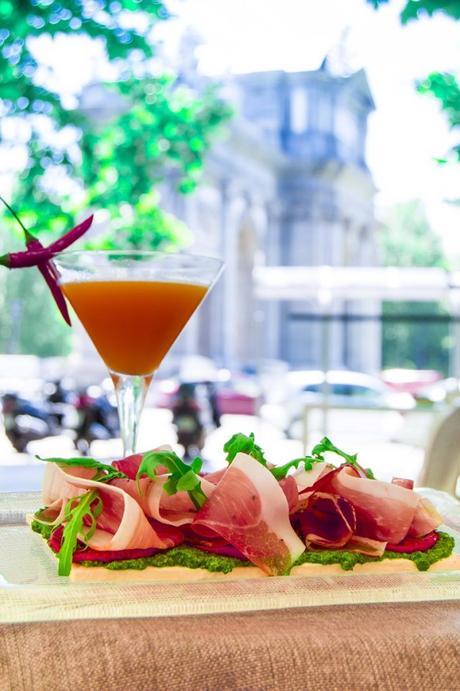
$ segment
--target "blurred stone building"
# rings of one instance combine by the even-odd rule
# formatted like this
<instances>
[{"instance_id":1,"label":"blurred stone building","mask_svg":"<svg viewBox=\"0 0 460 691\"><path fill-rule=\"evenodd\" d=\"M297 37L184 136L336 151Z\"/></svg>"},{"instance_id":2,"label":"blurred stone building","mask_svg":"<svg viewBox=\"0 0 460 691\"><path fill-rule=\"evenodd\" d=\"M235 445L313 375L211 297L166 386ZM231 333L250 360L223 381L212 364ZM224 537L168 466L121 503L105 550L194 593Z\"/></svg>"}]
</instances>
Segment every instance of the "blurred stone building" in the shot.
<instances>
[{"instance_id":1,"label":"blurred stone building","mask_svg":"<svg viewBox=\"0 0 460 691\"><path fill-rule=\"evenodd\" d=\"M205 179L195 194L185 197L166 191L162 200L168 208L187 223L195 235L193 251L223 256L227 270L176 346L176 353L199 353L213 358L221 365L234 369L257 364L266 359L282 359L295 368L320 368L322 357L321 321L316 317L324 312L321 294L315 302L300 298L292 302L261 303L256 300L252 276L254 265L294 265L371 266L377 263L373 201L375 187L365 161L365 148L368 116L374 105L365 74L362 70L345 77L331 74L326 59L319 70L296 73L270 72L249 74L233 78L230 88L237 114L232 123L228 138L218 143L208 156ZM378 322L347 320L346 316L364 313L378 314L379 306L364 299L358 302L335 301L328 309L342 318L331 322L329 352L331 366L370 372L380 368L380 335Z\"/></svg>"}]
</instances>

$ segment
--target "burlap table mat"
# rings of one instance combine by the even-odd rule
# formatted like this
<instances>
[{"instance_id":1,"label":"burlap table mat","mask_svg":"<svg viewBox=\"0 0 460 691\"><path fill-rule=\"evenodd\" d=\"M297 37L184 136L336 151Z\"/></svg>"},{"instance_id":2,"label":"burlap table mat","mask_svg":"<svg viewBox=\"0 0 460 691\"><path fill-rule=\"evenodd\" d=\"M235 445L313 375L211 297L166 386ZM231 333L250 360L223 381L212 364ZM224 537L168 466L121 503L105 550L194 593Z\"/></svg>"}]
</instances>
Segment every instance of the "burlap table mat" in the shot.
<instances>
[{"instance_id":1,"label":"burlap table mat","mask_svg":"<svg viewBox=\"0 0 460 691\"><path fill-rule=\"evenodd\" d=\"M348 606L269 612L177 618L80 621L0 625L0 691L49 691L68 689L137 691L161 689L172 691L187 689L258 689L350 691L355 689L400 691L406 689L451 691L460 688L460 603L443 602L379 605Z\"/></svg>"}]
</instances>

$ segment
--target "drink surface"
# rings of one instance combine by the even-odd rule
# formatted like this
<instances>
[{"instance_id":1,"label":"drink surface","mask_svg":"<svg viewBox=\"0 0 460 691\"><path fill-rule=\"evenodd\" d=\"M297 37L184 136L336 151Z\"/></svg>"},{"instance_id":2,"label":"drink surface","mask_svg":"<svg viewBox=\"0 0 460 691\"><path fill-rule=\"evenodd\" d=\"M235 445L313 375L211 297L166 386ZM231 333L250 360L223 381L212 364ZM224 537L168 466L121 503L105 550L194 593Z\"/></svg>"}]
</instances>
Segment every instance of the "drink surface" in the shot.
<instances>
[{"instance_id":1,"label":"drink surface","mask_svg":"<svg viewBox=\"0 0 460 691\"><path fill-rule=\"evenodd\" d=\"M134 375L149 374L156 370L173 343L207 292L207 286L176 282L107 280L65 283L61 286L100 355L109 369L115 372Z\"/></svg>"}]
</instances>

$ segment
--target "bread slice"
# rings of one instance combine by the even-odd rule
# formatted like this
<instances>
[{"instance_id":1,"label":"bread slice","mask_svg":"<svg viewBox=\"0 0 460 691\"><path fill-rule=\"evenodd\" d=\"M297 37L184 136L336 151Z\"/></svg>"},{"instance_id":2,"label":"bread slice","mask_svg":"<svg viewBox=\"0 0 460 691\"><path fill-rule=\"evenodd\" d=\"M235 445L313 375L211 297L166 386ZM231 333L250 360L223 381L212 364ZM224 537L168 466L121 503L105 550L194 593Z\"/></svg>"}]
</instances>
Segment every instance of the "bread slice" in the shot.
<instances>
[{"instance_id":1,"label":"bread slice","mask_svg":"<svg viewBox=\"0 0 460 691\"><path fill-rule=\"evenodd\" d=\"M74 562L69 577L71 581L80 582L101 582L112 583L135 582L187 582L265 578L268 575L256 566L247 566L235 567L230 573L214 572L199 568L195 569L180 566L171 566L161 567L149 566L144 569L125 569L115 570L100 566L85 566ZM352 570L346 571L338 564L322 564L306 563L292 568L290 576L320 576L333 575L352 576L356 574L373 574L380 575L398 573L414 573L418 571L414 562L409 559L401 558L356 564ZM460 554L454 552L449 557L439 560L430 566L429 572L460 571ZM28 514L26 518L28 525L32 523L34 515Z\"/></svg>"},{"instance_id":2,"label":"bread slice","mask_svg":"<svg viewBox=\"0 0 460 691\"><path fill-rule=\"evenodd\" d=\"M104 582L111 583L134 582L163 582L167 581L188 582L264 578L269 577L262 570L255 566L236 567L230 573L212 572L205 569L193 569L181 566L155 567L150 566L142 570L131 569L119 570L114 570L102 567L89 567L78 564L73 564L70 576L71 581L86 582ZM318 564L304 564L294 567L291 572L291 576L313 576L338 575L351 576L358 574L371 574L380 575L396 573L417 573L417 568L413 561L401 558L358 564L350 571L343 570L339 564L324 565ZM429 572L440 572L460 570L460 555L454 554L435 563L430 567Z\"/></svg>"}]
</instances>

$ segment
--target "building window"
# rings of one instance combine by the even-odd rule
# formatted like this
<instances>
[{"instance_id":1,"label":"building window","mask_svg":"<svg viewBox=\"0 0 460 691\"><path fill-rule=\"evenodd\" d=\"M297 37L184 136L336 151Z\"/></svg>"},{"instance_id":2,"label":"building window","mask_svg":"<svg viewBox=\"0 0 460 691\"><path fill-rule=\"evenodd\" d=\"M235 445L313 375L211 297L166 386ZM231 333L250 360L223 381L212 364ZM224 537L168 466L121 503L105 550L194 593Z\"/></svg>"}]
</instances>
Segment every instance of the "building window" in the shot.
<instances>
[{"instance_id":1,"label":"building window","mask_svg":"<svg viewBox=\"0 0 460 691\"><path fill-rule=\"evenodd\" d=\"M357 124L355 119L348 109L342 108L338 109L336 114L335 129L336 135L339 142L351 148L355 148L358 142L358 137Z\"/></svg>"},{"instance_id":2,"label":"building window","mask_svg":"<svg viewBox=\"0 0 460 691\"><path fill-rule=\"evenodd\" d=\"M328 133L332 131L333 123L333 108L332 99L329 94L321 94L317 104L317 129L319 132Z\"/></svg>"},{"instance_id":3,"label":"building window","mask_svg":"<svg viewBox=\"0 0 460 691\"><path fill-rule=\"evenodd\" d=\"M306 90L302 87L294 87L291 92L290 113L290 124L292 133L300 134L304 133L308 127L308 96Z\"/></svg>"}]
</instances>

